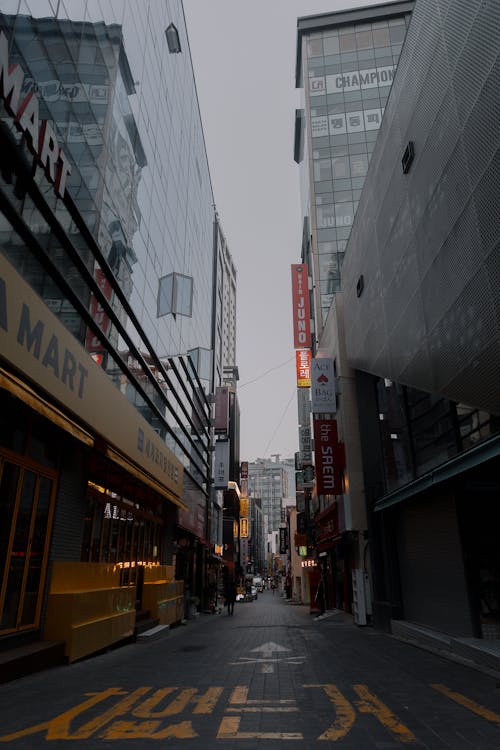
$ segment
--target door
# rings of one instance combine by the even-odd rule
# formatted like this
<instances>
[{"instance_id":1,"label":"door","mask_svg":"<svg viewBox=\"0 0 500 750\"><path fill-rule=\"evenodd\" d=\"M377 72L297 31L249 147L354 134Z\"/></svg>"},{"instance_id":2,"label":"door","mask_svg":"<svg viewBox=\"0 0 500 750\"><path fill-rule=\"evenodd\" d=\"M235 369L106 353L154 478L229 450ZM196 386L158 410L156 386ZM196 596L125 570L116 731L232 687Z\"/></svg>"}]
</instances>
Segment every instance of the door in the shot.
<instances>
[{"instance_id":1,"label":"door","mask_svg":"<svg viewBox=\"0 0 500 750\"><path fill-rule=\"evenodd\" d=\"M38 626L46 568L55 494L55 476L5 457L0 454L0 540L0 633L10 632Z\"/></svg>"}]
</instances>

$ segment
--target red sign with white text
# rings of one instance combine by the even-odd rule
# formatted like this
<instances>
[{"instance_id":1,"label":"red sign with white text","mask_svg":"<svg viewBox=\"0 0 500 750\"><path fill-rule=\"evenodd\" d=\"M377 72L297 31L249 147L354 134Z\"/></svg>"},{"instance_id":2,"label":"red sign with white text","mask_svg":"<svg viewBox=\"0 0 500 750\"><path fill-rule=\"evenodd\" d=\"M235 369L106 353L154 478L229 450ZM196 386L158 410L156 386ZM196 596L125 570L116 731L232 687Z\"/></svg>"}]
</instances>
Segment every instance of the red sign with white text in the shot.
<instances>
[{"instance_id":1,"label":"red sign with white text","mask_svg":"<svg viewBox=\"0 0 500 750\"><path fill-rule=\"evenodd\" d=\"M102 332L107 336L110 326L110 320L95 295L92 295L90 302L90 312L92 317ZM108 301L111 301L113 290L111 285L101 269L96 269L95 273L95 277L100 289ZM98 337L89 329L87 329L86 342L86 349L90 352L104 352L105 350Z\"/></svg>"},{"instance_id":2,"label":"red sign with white text","mask_svg":"<svg viewBox=\"0 0 500 750\"><path fill-rule=\"evenodd\" d=\"M315 419L313 423L314 429L314 444L316 487L318 495L334 494L338 495L343 493L342 482L342 470L345 465L344 445L338 441L337 422L333 419Z\"/></svg>"},{"instance_id":3,"label":"red sign with white text","mask_svg":"<svg viewBox=\"0 0 500 750\"><path fill-rule=\"evenodd\" d=\"M292 264L291 268L292 278L293 331L294 331L294 349L311 348L311 328L309 299L308 280L308 268L306 264Z\"/></svg>"}]
</instances>

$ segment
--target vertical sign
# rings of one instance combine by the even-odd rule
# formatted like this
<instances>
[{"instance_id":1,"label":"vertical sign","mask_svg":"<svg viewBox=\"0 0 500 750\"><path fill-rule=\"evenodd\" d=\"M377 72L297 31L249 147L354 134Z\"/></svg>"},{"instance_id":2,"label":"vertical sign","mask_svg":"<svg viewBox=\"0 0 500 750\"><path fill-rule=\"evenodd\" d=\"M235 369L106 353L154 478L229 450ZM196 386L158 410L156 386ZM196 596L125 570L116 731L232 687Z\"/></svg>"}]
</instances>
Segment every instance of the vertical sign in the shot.
<instances>
[{"instance_id":1,"label":"vertical sign","mask_svg":"<svg viewBox=\"0 0 500 750\"><path fill-rule=\"evenodd\" d=\"M291 268L292 278L293 331L294 331L294 349L311 348L311 328L309 299L308 280L308 268L306 264L292 264Z\"/></svg>"},{"instance_id":2,"label":"vertical sign","mask_svg":"<svg viewBox=\"0 0 500 750\"><path fill-rule=\"evenodd\" d=\"M313 358L311 361L311 392L312 412L316 414L321 413L336 413L336 398L335 389L334 366L333 358Z\"/></svg>"},{"instance_id":3,"label":"vertical sign","mask_svg":"<svg viewBox=\"0 0 500 750\"><path fill-rule=\"evenodd\" d=\"M243 479L248 479L248 461L242 461L240 464L240 478Z\"/></svg>"},{"instance_id":4,"label":"vertical sign","mask_svg":"<svg viewBox=\"0 0 500 750\"><path fill-rule=\"evenodd\" d=\"M299 388L309 388L311 384L310 368L311 356L311 350L307 349L296 350L296 364L297 386Z\"/></svg>"},{"instance_id":5,"label":"vertical sign","mask_svg":"<svg viewBox=\"0 0 500 750\"><path fill-rule=\"evenodd\" d=\"M227 434L229 430L229 388L225 386L216 388L215 407L214 430L216 434Z\"/></svg>"},{"instance_id":6,"label":"vertical sign","mask_svg":"<svg viewBox=\"0 0 500 750\"><path fill-rule=\"evenodd\" d=\"M341 470L345 465L343 444L339 443L336 419L315 419L313 423L314 427L314 442L315 464L316 484L317 494L342 494L342 474Z\"/></svg>"},{"instance_id":7,"label":"vertical sign","mask_svg":"<svg viewBox=\"0 0 500 750\"><path fill-rule=\"evenodd\" d=\"M227 489L229 477L229 441L225 440L218 440L215 444L215 455L214 478L214 487L216 488Z\"/></svg>"},{"instance_id":8,"label":"vertical sign","mask_svg":"<svg viewBox=\"0 0 500 750\"><path fill-rule=\"evenodd\" d=\"M287 541L287 527L279 527L279 554L286 554L288 548Z\"/></svg>"},{"instance_id":9,"label":"vertical sign","mask_svg":"<svg viewBox=\"0 0 500 750\"><path fill-rule=\"evenodd\" d=\"M311 410L310 395L308 390L304 389L298 389L297 392L298 416L298 422L299 426L310 426L310 418Z\"/></svg>"}]
</instances>

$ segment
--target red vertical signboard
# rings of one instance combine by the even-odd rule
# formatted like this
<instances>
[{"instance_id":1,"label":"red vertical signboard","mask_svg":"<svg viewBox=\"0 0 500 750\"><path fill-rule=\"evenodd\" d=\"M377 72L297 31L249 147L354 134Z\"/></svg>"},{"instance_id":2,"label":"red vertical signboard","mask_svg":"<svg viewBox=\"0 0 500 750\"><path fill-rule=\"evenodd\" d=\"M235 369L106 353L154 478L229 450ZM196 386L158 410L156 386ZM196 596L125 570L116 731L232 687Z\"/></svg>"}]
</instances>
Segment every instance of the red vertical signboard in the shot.
<instances>
[{"instance_id":1,"label":"red vertical signboard","mask_svg":"<svg viewBox=\"0 0 500 750\"><path fill-rule=\"evenodd\" d=\"M337 424L335 419L315 419L313 423L314 427L314 444L316 484L317 494L342 494L342 470L345 464L343 443L338 442Z\"/></svg>"},{"instance_id":2,"label":"red vertical signboard","mask_svg":"<svg viewBox=\"0 0 500 750\"><path fill-rule=\"evenodd\" d=\"M306 264L292 264L291 268L292 278L293 331L294 331L294 349L311 348L311 328L309 299L308 280L308 268Z\"/></svg>"}]
</instances>

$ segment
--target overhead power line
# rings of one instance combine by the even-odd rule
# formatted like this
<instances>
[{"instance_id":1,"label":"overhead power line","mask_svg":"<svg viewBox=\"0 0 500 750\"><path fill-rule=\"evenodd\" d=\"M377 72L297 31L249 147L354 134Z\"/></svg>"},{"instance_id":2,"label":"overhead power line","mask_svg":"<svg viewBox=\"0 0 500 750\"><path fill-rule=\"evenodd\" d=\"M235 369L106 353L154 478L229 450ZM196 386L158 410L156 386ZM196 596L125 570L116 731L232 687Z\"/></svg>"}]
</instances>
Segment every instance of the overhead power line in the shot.
<instances>
[{"instance_id":1,"label":"overhead power line","mask_svg":"<svg viewBox=\"0 0 500 750\"><path fill-rule=\"evenodd\" d=\"M295 357L291 357L286 361L267 370L255 378L245 383L238 386L238 390L261 379L270 373L290 363Z\"/></svg>"},{"instance_id":2,"label":"overhead power line","mask_svg":"<svg viewBox=\"0 0 500 750\"><path fill-rule=\"evenodd\" d=\"M271 443L275 436L282 423L287 412L294 395L296 393L296 389L294 388L288 401L281 417L271 437L268 442L263 454L264 458L266 457L269 448Z\"/></svg>"}]
</instances>

